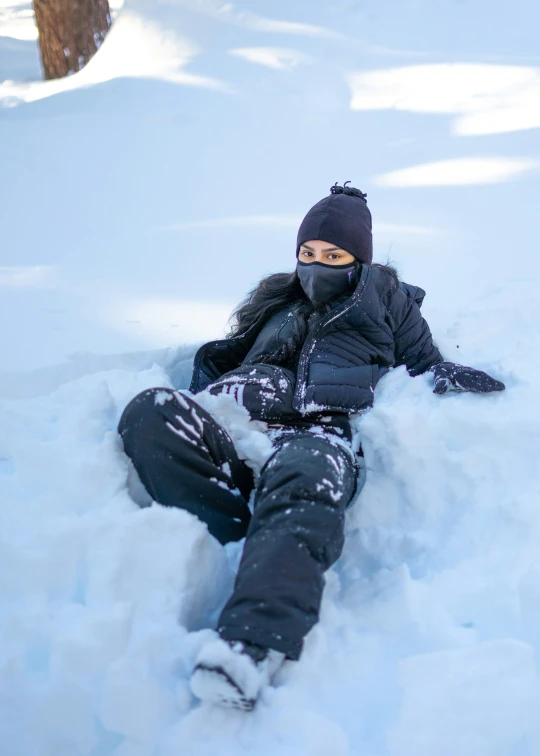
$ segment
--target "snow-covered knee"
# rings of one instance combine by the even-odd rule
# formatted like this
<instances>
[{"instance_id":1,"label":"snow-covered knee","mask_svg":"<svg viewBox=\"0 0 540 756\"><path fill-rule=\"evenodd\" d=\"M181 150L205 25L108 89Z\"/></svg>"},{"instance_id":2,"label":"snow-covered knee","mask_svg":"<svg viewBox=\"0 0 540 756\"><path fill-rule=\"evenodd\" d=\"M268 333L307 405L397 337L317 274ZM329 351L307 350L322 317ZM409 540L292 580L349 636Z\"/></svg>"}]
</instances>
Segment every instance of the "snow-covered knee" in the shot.
<instances>
[{"instance_id":1,"label":"snow-covered knee","mask_svg":"<svg viewBox=\"0 0 540 756\"><path fill-rule=\"evenodd\" d=\"M129 432L146 429L149 421L152 417L158 415L158 408L163 405L165 401L173 401L175 397L175 393L172 389L164 388L149 388L136 395L128 404L124 410L120 419L118 427L119 434L123 437Z\"/></svg>"},{"instance_id":2,"label":"snow-covered knee","mask_svg":"<svg viewBox=\"0 0 540 756\"><path fill-rule=\"evenodd\" d=\"M346 450L332 446L324 439L310 437L289 441L280 447L263 470L259 481L258 494L261 498L278 503L284 498L292 500L309 500L343 510L348 504L354 492L356 477L356 469L353 459Z\"/></svg>"}]
</instances>

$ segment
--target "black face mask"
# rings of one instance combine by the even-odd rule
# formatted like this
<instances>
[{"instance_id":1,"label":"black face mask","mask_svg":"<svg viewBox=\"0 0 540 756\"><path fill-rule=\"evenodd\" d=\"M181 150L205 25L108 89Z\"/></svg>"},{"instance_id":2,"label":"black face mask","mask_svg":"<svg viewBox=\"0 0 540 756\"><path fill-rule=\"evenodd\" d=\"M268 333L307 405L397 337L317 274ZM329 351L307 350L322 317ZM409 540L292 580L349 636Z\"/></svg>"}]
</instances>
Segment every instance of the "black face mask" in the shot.
<instances>
[{"instance_id":1,"label":"black face mask","mask_svg":"<svg viewBox=\"0 0 540 756\"><path fill-rule=\"evenodd\" d=\"M357 272L358 268L356 262L344 265L330 265L318 262L306 263L297 261L297 273L303 290L314 305L330 302L343 294L351 292L357 281Z\"/></svg>"}]
</instances>

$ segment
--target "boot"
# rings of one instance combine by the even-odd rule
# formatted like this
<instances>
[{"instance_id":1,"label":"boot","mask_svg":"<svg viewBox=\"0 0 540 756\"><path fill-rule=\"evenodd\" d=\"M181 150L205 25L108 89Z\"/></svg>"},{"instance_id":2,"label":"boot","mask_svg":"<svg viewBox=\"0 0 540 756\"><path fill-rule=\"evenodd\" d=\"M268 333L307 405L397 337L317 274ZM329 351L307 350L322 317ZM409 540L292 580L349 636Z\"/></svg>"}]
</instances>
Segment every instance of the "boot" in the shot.
<instances>
[{"instance_id":1,"label":"boot","mask_svg":"<svg viewBox=\"0 0 540 756\"><path fill-rule=\"evenodd\" d=\"M226 641L218 639L203 646L196 661L196 665L191 680L191 689L195 696L205 702L245 711L252 711L263 688L270 683L285 658L284 654L258 645L242 641Z\"/></svg>"}]
</instances>

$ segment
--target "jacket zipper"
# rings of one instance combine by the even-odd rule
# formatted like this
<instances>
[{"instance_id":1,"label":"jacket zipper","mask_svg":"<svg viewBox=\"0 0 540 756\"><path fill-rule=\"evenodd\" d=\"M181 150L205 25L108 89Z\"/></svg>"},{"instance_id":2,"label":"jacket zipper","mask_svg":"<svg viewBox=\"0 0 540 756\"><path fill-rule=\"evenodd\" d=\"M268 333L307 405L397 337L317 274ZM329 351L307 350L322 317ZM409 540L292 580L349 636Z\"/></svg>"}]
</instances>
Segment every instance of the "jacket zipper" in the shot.
<instances>
[{"instance_id":1,"label":"jacket zipper","mask_svg":"<svg viewBox=\"0 0 540 756\"><path fill-rule=\"evenodd\" d=\"M298 366L297 379L295 393L293 399L293 408L301 413L305 409L305 396L307 389L307 382L308 360L315 346L316 340L319 335L324 328L335 320L343 315L360 302L363 296L370 271L369 266L364 266L358 286L351 298L335 311L330 313L318 323L316 328L309 338L304 344L301 351Z\"/></svg>"}]
</instances>

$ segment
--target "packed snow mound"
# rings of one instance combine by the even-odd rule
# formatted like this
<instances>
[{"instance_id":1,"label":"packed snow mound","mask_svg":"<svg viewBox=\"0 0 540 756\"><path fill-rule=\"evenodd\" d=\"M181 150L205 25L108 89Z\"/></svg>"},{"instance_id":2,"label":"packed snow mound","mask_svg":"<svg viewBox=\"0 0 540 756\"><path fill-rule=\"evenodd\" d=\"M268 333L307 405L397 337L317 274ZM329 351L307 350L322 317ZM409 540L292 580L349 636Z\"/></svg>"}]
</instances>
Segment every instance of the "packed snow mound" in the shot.
<instances>
[{"instance_id":1,"label":"packed snow mound","mask_svg":"<svg viewBox=\"0 0 540 756\"><path fill-rule=\"evenodd\" d=\"M308 637L300 663L287 662L253 713L227 712L197 704L187 684L196 657L230 591L242 544L220 547L196 517L149 502L121 448L115 426L126 403L139 391L156 385L187 389L163 367L117 367L67 381L50 393L23 399L4 398L0 404L0 582L1 586L0 669L3 751L10 756L175 756L179 753L208 755L307 756L368 754L372 756L529 756L540 752L540 684L535 663L540 643L540 535L538 447L540 419L536 382L539 335L524 324L538 321L533 287L523 283L456 314L432 312L437 339L446 356L489 370L507 383L507 391L496 395L433 395L430 376L411 379L403 368L392 371L378 386L375 407L357 420L368 467L367 483L349 513L345 554L328 575L321 620ZM267 439L230 397L205 397L206 407L228 427L243 453L256 468L269 452ZM513 305L518 296L524 307L517 312Z\"/></svg>"}]
</instances>

